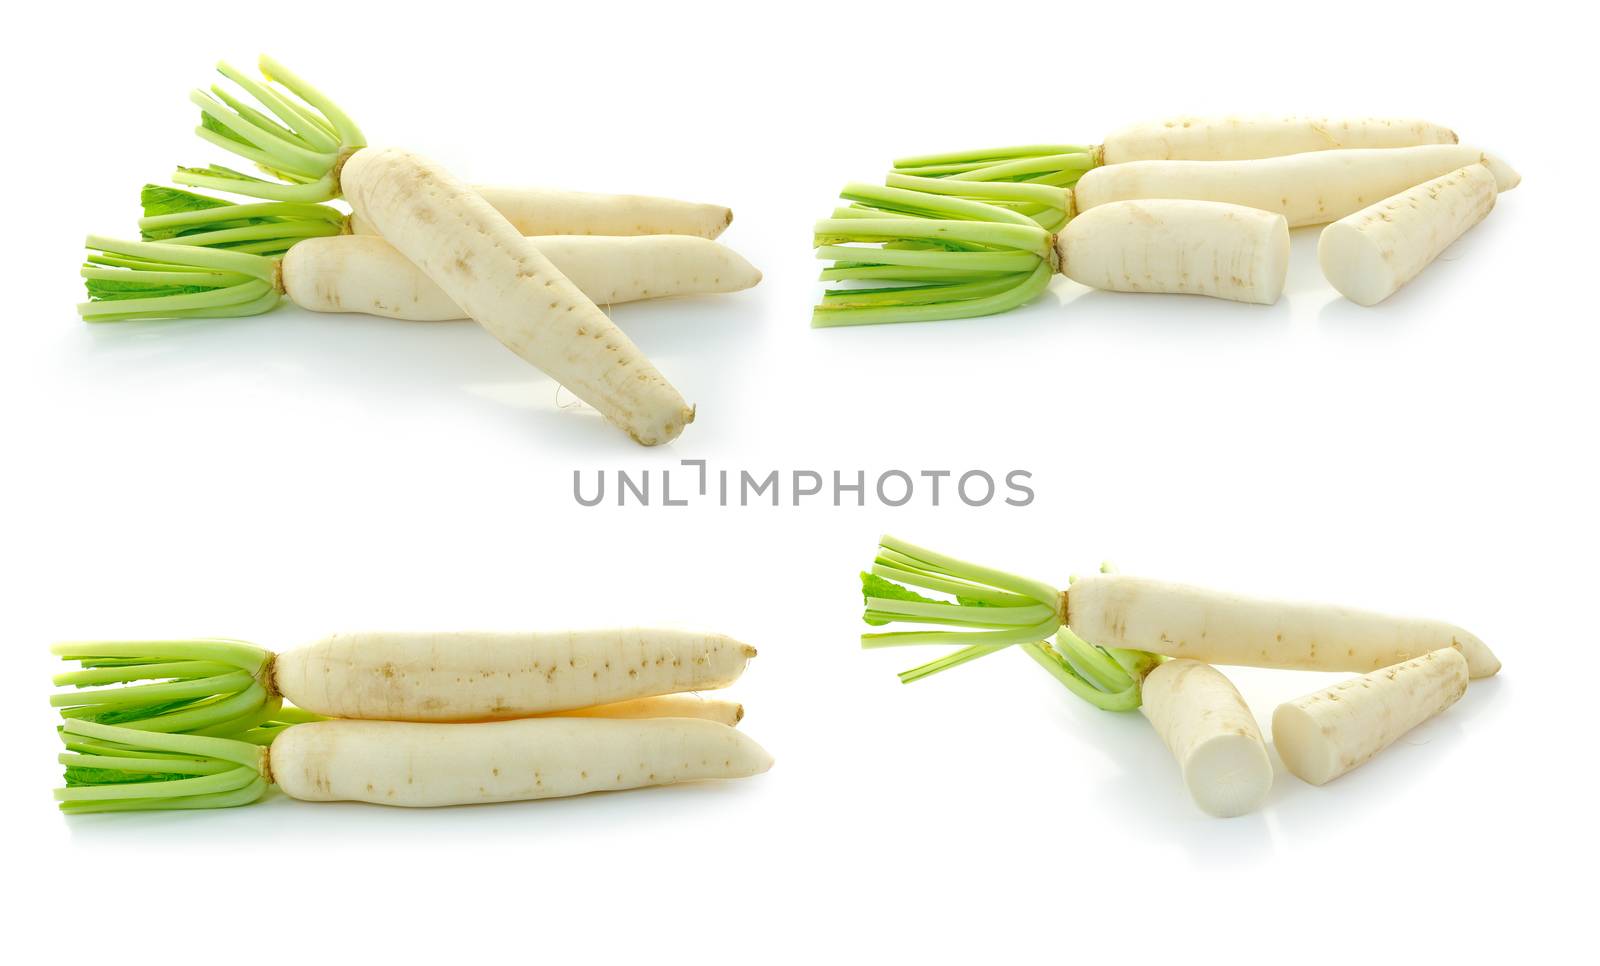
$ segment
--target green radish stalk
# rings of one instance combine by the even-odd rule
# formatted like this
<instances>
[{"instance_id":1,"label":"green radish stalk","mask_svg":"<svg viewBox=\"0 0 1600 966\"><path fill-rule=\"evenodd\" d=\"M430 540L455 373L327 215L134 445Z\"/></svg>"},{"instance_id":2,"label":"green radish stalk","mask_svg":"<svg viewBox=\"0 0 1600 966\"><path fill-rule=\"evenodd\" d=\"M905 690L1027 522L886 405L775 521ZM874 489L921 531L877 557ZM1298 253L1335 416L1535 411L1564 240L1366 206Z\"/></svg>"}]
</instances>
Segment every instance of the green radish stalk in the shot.
<instances>
[{"instance_id":1,"label":"green radish stalk","mask_svg":"<svg viewBox=\"0 0 1600 966\"><path fill-rule=\"evenodd\" d=\"M732 221L733 213L726 207L644 195L588 193L553 189L478 185L472 189L505 217L522 235L596 235L611 236L688 235L710 240L718 237ZM374 227L357 211L350 216L350 229L357 234L376 234Z\"/></svg>"},{"instance_id":2,"label":"green radish stalk","mask_svg":"<svg viewBox=\"0 0 1600 966\"><path fill-rule=\"evenodd\" d=\"M1185 160L1218 161L1255 159L1331 149L1386 148L1458 143L1453 130L1423 120L1398 118L1327 118L1300 116L1184 116L1130 125L1108 135L1102 145L1033 145L901 158L893 163L896 174L978 181L1008 181L1069 186L1087 169L1143 160Z\"/></svg>"},{"instance_id":3,"label":"green radish stalk","mask_svg":"<svg viewBox=\"0 0 1600 966\"><path fill-rule=\"evenodd\" d=\"M1363 306L1372 306L1386 299L1435 260L1449 245L1487 216L1495 204L1498 192L1495 177L1484 164L1471 164L1406 190L1329 225L1320 233L1318 253L1324 276L1345 297Z\"/></svg>"},{"instance_id":4,"label":"green radish stalk","mask_svg":"<svg viewBox=\"0 0 1600 966\"><path fill-rule=\"evenodd\" d=\"M1494 173L1500 191L1512 190L1521 180L1508 166L1476 148L1464 145L1443 144L1391 149L1354 149L1229 162L1181 161L1140 161L1099 168L1084 175L1073 188L1075 211L1082 212L1115 201L1160 198L1179 198L1225 202L1281 213L1292 227L1323 224L1337 220L1416 185L1480 161Z\"/></svg>"},{"instance_id":5,"label":"green radish stalk","mask_svg":"<svg viewBox=\"0 0 1600 966\"><path fill-rule=\"evenodd\" d=\"M536 632L376 633L337 634L276 655L255 645L223 640L183 641L79 642L55 645L52 652L82 668L57 677L52 703L67 717L129 726L149 731L231 734L270 718L283 698L302 710L331 717L449 722L505 719L584 708L644 697L721 688L737 679L756 649L724 636L675 630L630 629L540 633Z\"/></svg>"},{"instance_id":6,"label":"green radish stalk","mask_svg":"<svg viewBox=\"0 0 1600 966\"><path fill-rule=\"evenodd\" d=\"M422 807L541 799L692 781L749 777L769 769L773 759L747 735L717 722L688 718L619 719L537 718L512 721L449 725L383 721L320 721L283 727L265 747L246 741L182 734L162 734L77 720L67 721L60 734L68 750L60 759L67 769L67 785L55 792L63 811L90 812L231 807L255 802L273 782L288 796L305 801L359 801L399 806Z\"/></svg>"},{"instance_id":7,"label":"green radish stalk","mask_svg":"<svg viewBox=\"0 0 1600 966\"><path fill-rule=\"evenodd\" d=\"M1273 741L1287 769L1302 780L1319 787L1359 766L1420 724L1449 708L1465 694L1470 676L1469 662L1457 649L1445 648L1332 686L1277 707L1272 720Z\"/></svg>"},{"instance_id":8,"label":"green radish stalk","mask_svg":"<svg viewBox=\"0 0 1600 966\"><path fill-rule=\"evenodd\" d=\"M217 69L260 105L252 108L219 87L212 93L197 91L190 98L204 114L199 136L262 167L270 181L220 167L179 169L173 180L187 186L231 192L272 201L319 202L343 195L377 232L436 283L449 299L525 360L541 369L644 446L674 440L694 417L694 410L626 336L505 218L471 188L435 164L400 148L371 149L354 123L325 96L278 63L262 57L263 83L222 64Z\"/></svg>"},{"instance_id":9,"label":"green radish stalk","mask_svg":"<svg viewBox=\"0 0 1600 966\"><path fill-rule=\"evenodd\" d=\"M1213 667L1196 661L1179 659L1162 662L1143 679L1141 710L1180 764L1184 782L1196 804L1210 816L1233 817L1252 812L1264 802L1273 784L1273 771L1266 747L1253 715L1232 683Z\"/></svg>"},{"instance_id":10,"label":"green radish stalk","mask_svg":"<svg viewBox=\"0 0 1600 966\"><path fill-rule=\"evenodd\" d=\"M686 235L611 236L549 235L532 239L541 253L597 306L686 295L725 293L746 290L761 281L761 273L731 249L704 238ZM282 259L281 281L285 295L299 307L318 312L359 312L410 321L439 321L463 319L468 316L443 290L383 239L375 235L350 235L308 239L292 247Z\"/></svg>"},{"instance_id":11,"label":"green radish stalk","mask_svg":"<svg viewBox=\"0 0 1600 966\"><path fill-rule=\"evenodd\" d=\"M715 722L731 727L737 726L744 716L744 706L737 702L691 694L678 693L640 698L577 709L545 713L539 717L570 717L626 719L655 718L697 718Z\"/></svg>"}]
</instances>

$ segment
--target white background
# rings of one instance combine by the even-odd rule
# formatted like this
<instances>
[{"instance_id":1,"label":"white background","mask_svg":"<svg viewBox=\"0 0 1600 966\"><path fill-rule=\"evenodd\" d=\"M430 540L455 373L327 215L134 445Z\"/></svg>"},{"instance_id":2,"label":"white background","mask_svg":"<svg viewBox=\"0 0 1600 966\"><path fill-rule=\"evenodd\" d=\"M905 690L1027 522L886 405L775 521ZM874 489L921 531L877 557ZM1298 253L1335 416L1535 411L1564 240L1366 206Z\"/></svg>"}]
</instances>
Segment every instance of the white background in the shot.
<instances>
[{"instance_id":1,"label":"white background","mask_svg":"<svg viewBox=\"0 0 1600 966\"><path fill-rule=\"evenodd\" d=\"M1593 122L1561 106L1595 80L1588 31L1537 2L1509 14L1440 5L1027 4L451 4L440 10L393 4L208 4L201 15L35 7L7 35L8 112L3 512L5 789L8 945L140 962L225 953L235 959L399 960L965 961L974 956L1367 959L1555 950L1578 935L1595 847L1591 694L1596 541ZM695 403L701 418L669 449L641 451L469 324L419 325L282 310L251 320L85 327L72 312L81 235L131 232L138 185L218 153L191 136L186 94L219 55L243 62L267 49L337 96L376 143L416 148L474 180L658 193L727 203L738 215L724 239L768 273L759 289L731 297L618 308L613 315ZM338 628L604 625L693 623L745 637L762 650L736 691L778 766L752 782L431 812L271 800L234 811L64 818L54 810L48 643L60 638L229 635L283 648ZM1089 140L1136 118L1205 111L1413 114L1440 120L1519 165L1526 182L1419 280L1376 310L1344 303L1320 279L1313 231L1297 233L1287 296L1274 307L1088 292L1060 279L1038 304L1002 317L941 324L813 332L809 228L846 180L877 178L893 155L999 143ZM1094 712L1013 652L904 688L892 674L931 653L859 653L856 579L882 530L1057 583L1110 557L1127 572L1437 616L1469 627L1497 649L1506 670L1368 766L1319 790L1281 773L1268 805L1250 818L1212 821L1189 805L1174 764L1142 717ZM667 467L689 457L734 470L1030 469L1039 497L1032 507L580 509L570 497L573 470ZM1233 675L1265 725L1274 705L1332 679L1243 669Z\"/></svg>"}]
</instances>

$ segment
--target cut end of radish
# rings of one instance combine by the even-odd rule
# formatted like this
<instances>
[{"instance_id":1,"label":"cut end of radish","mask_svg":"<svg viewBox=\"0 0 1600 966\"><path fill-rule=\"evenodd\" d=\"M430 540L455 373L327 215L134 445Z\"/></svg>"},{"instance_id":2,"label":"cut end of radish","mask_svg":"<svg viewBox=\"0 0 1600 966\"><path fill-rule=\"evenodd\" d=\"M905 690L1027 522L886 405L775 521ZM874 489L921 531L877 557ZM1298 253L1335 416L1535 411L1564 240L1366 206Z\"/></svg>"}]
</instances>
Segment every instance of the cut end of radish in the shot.
<instances>
[{"instance_id":1,"label":"cut end of radish","mask_svg":"<svg viewBox=\"0 0 1600 966\"><path fill-rule=\"evenodd\" d=\"M1382 247L1356 226L1345 220L1328 225L1319 235L1318 258L1325 277L1342 296L1361 306L1377 305L1399 288L1394 268Z\"/></svg>"},{"instance_id":2,"label":"cut end of radish","mask_svg":"<svg viewBox=\"0 0 1600 966\"><path fill-rule=\"evenodd\" d=\"M1273 779L1272 766L1259 736L1248 734L1224 734L1209 739L1195 749L1184 771L1185 782L1195 803L1210 816L1226 818L1247 814L1259 808L1269 794Z\"/></svg>"},{"instance_id":3,"label":"cut end of radish","mask_svg":"<svg viewBox=\"0 0 1600 966\"><path fill-rule=\"evenodd\" d=\"M1277 708L1272 719L1272 738L1281 758L1289 772L1309 784L1320 786L1343 773L1335 745L1324 735L1315 719L1296 703L1285 703Z\"/></svg>"}]
</instances>

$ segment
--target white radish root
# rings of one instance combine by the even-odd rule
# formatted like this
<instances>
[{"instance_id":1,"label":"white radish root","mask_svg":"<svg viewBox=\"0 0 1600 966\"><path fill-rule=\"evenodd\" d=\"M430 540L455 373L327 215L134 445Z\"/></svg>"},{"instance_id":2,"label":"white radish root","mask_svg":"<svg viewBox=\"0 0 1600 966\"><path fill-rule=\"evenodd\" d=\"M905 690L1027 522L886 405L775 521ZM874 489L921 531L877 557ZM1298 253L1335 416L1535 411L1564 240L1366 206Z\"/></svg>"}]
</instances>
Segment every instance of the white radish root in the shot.
<instances>
[{"instance_id":1,"label":"white radish root","mask_svg":"<svg viewBox=\"0 0 1600 966\"><path fill-rule=\"evenodd\" d=\"M1485 163L1495 175L1500 192L1512 189L1520 179L1509 167L1472 146L1444 144L1400 148L1317 151L1285 156L1241 161L1138 161L1097 167L1086 172L1074 187L1074 200L1079 214L1109 202L1155 198L1182 198L1232 203L1284 214L1291 227L1329 223L1423 182L1471 164Z\"/></svg>"},{"instance_id":2,"label":"white radish root","mask_svg":"<svg viewBox=\"0 0 1600 966\"><path fill-rule=\"evenodd\" d=\"M1208 814L1218 817L1234 817L1252 812L1264 802L1273 783L1273 769L1256 721L1231 681L1215 669L1200 662L1180 659L1164 662L1149 673L1143 683L1141 709L1179 763L1185 783L1195 803Z\"/></svg>"},{"instance_id":3,"label":"white radish root","mask_svg":"<svg viewBox=\"0 0 1600 966\"><path fill-rule=\"evenodd\" d=\"M580 192L541 188L495 186L472 186L523 235L573 235L628 236L670 234L716 239L732 221L733 213L726 207L652 196ZM374 228L358 207L351 215L351 231L360 234L376 234Z\"/></svg>"},{"instance_id":4,"label":"white radish root","mask_svg":"<svg viewBox=\"0 0 1600 966\"><path fill-rule=\"evenodd\" d=\"M1392 148L1431 144L1456 144L1456 134L1448 128L1418 119L1402 118L1352 118L1245 116L1215 117L1187 116L1131 125L1109 135L1102 146L1102 163L1109 165L1132 161L1182 159L1204 161L1247 160L1331 149Z\"/></svg>"},{"instance_id":5,"label":"white radish root","mask_svg":"<svg viewBox=\"0 0 1600 966\"><path fill-rule=\"evenodd\" d=\"M305 801L357 801L398 806L423 807L542 799L691 781L748 777L769 770L773 759L756 742L737 730L711 721L683 718L628 720L560 718L534 718L460 725L377 721L323 721L288 727L270 747L270 777L288 796Z\"/></svg>"},{"instance_id":6,"label":"white radish root","mask_svg":"<svg viewBox=\"0 0 1600 966\"><path fill-rule=\"evenodd\" d=\"M1273 741L1289 772L1314 785L1322 785L1359 766L1423 722L1447 709L1465 693L1470 677L1466 659L1456 649L1446 648L1333 686L1279 706L1272 719Z\"/></svg>"},{"instance_id":7,"label":"white radish root","mask_svg":"<svg viewBox=\"0 0 1600 966\"><path fill-rule=\"evenodd\" d=\"M1487 216L1494 206L1498 192L1494 175L1482 164L1472 164L1396 194L1327 226L1319 235L1318 258L1325 277L1341 295L1360 305L1369 306L1382 302L1433 262L1448 246Z\"/></svg>"},{"instance_id":8,"label":"white radish root","mask_svg":"<svg viewBox=\"0 0 1600 966\"><path fill-rule=\"evenodd\" d=\"M1121 574L1087 575L1074 582L1066 594L1066 623L1086 641L1103 646L1142 650L1214 664L1310 670L1367 672L1399 663L1441 648L1456 647L1466 659L1473 678L1489 676L1499 671L1500 662L1480 639L1457 626L1440 621L1393 616L1332 605L1265 600Z\"/></svg>"},{"instance_id":9,"label":"white radish root","mask_svg":"<svg viewBox=\"0 0 1600 966\"><path fill-rule=\"evenodd\" d=\"M556 269L598 306L683 295L735 292L758 284L762 274L734 251L704 238L684 235L626 236L541 236L531 240ZM282 262L282 285L287 296L300 307L319 312L357 312L410 321L445 321L468 317L431 279L382 238L375 235L344 235L304 239L289 249Z\"/></svg>"},{"instance_id":10,"label":"white radish root","mask_svg":"<svg viewBox=\"0 0 1600 966\"><path fill-rule=\"evenodd\" d=\"M678 717L703 719L734 728L744 718L743 704L729 700L710 698L692 694L670 694L635 699L590 707L547 713L540 717L591 717L619 719L666 718Z\"/></svg>"},{"instance_id":11,"label":"white radish root","mask_svg":"<svg viewBox=\"0 0 1600 966\"><path fill-rule=\"evenodd\" d=\"M738 678L756 649L725 636L674 630L615 629L548 633L484 632L423 633L381 632L337 634L275 656L272 679L277 692L298 707L329 717L446 722L513 718L583 708L644 697L725 687Z\"/></svg>"},{"instance_id":12,"label":"white radish root","mask_svg":"<svg viewBox=\"0 0 1600 966\"><path fill-rule=\"evenodd\" d=\"M432 279L450 300L520 356L542 370L643 445L658 445L678 437L695 412L622 331L551 264L538 248L470 188L434 164L401 149L366 149L356 151L343 166L340 179L344 196L388 242Z\"/></svg>"},{"instance_id":13,"label":"white radish root","mask_svg":"<svg viewBox=\"0 0 1600 966\"><path fill-rule=\"evenodd\" d=\"M1194 294L1269 305L1279 299L1286 277L1290 242L1287 223L1282 215L1243 206L1204 201L1162 199L1108 203L1091 209L1069 221L1055 239L1061 274L1090 287L1114 291Z\"/></svg>"}]
</instances>

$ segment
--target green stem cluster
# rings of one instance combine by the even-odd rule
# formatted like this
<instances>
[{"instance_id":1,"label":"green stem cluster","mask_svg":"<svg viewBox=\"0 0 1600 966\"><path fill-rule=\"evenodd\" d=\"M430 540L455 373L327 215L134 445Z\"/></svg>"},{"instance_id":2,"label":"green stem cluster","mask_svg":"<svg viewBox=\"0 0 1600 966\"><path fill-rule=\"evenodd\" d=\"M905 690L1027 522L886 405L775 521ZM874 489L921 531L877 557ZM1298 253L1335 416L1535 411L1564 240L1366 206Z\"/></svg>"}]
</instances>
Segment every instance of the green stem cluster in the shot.
<instances>
[{"instance_id":1,"label":"green stem cluster","mask_svg":"<svg viewBox=\"0 0 1600 966\"><path fill-rule=\"evenodd\" d=\"M1099 165L1099 149L1085 145L1028 145L1021 146L901 158L894 162L893 174L975 182L1010 182L1070 188L1085 172Z\"/></svg>"},{"instance_id":2,"label":"green stem cluster","mask_svg":"<svg viewBox=\"0 0 1600 966\"><path fill-rule=\"evenodd\" d=\"M338 235L347 232L348 216L330 205L293 202L266 202L239 204L175 188L147 184L140 193L143 216L138 222L141 240L200 246L264 255L281 255L304 238Z\"/></svg>"},{"instance_id":3,"label":"green stem cluster","mask_svg":"<svg viewBox=\"0 0 1600 966\"><path fill-rule=\"evenodd\" d=\"M324 719L310 712L285 706L268 684L272 655L262 648L236 641L214 640L80 642L57 644L51 651L79 667L55 676L51 702L64 719L58 732L67 750L58 758L65 767L66 786L55 793L62 809L77 812L212 808L248 804L263 795L268 781L265 749L287 726Z\"/></svg>"},{"instance_id":4,"label":"green stem cluster","mask_svg":"<svg viewBox=\"0 0 1600 966\"><path fill-rule=\"evenodd\" d=\"M834 262L820 277L848 285L827 290L813 316L813 326L821 327L963 318L1001 313L1029 301L1045 289L1054 271L1053 231L1067 218L1071 198L1062 190L1037 185L974 184L957 187L931 179L900 177L885 185L850 184L840 193L851 204L815 225L814 240L817 256Z\"/></svg>"},{"instance_id":5,"label":"green stem cluster","mask_svg":"<svg viewBox=\"0 0 1600 966\"><path fill-rule=\"evenodd\" d=\"M51 695L51 704L67 719L119 726L138 731L218 736L240 734L273 719L281 707L281 699L270 689L270 652L250 644L227 640L76 642L55 645L51 652L78 665L80 669L56 675L52 683L63 690Z\"/></svg>"},{"instance_id":6,"label":"green stem cluster","mask_svg":"<svg viewBox=\"0 0 1600 966\"><path fill-rule=\"evenodd\" d=\"M58 733L67 750L58 759L66 768L66 787L56 789L54 795L63 810L77 813L138 810L219 808L249 804L264 795L269 780L265 749L254 742L188 734L160 733L78 719L68 719Z\"/></svg>"},{"instance_id":7,"label":"green stem cluster","mask_svg":"<svg viewBox=\"0 0 1600 966\"><path fill-rule=\"evenodd\" d=\"M863 648L924 644L961 645L958 649L938 659L899 674L901 682L909 683L1017 644L1074 694L1105 710L1130 710L1140 705L1140 682L1160 658L1147 652L1108 649L1086 642L1064 625L1064 595L1051 585L950 557L884 535L871 570L862 574L866 623L877 626L893 623L914 623L954 629L872 632L861 635ZM927 597L912 587L945 595L946 599Z\"/></svg>"},{"instance_id":8,"label":"green stem cluster","mask_svg":"<svg viewBox=\"0 0 1600 966\"><path fill-rule=\"evenodd\" d=\"M254 164L274 180L263 179L218 165L196 168L180 167L174 177L175 183L283 202L319 202L339 197L338 173L346 157L366 144L364 137L352 120L320 91L271 58L262 55L258 62L263 78L259 82L223 62L216 69L243 93L236 93L217 83L208 91L193 90L189 99L201 110L201 122L195 133L201 138Z\"/></svg>"},{"instance_id":9,"label":"green stem cluster","mask_svg":"<svg viewBox=\"0 0 1600 966\"><path fill-rule=\"evenodd\" d=\"M347 230L347 215L328 205L292 202L236 203L174 188L146 185L140 194L144 214L139 223L141 242L132 242L91 236L85 244L92 252L81 270L89 300L78 307L87 322L242 316L266 312L277 305L282 291L277 261L292 246L305 238L338 235Z\"/></svg>"},{"instance_id":10,"label":"green stem cluster","mask_svg":"<svg viewBox=\"0 0 1600 966\"><path fill-rule=\"evenodd\" d=\"M90 299L77 307L84 321L101 322L154 319L238 317L259 314L276 306L281 298L277 258L190 243L130 241L91 235L84 244L91 251L80 272Z\"/></svg>"}]
</instances>

